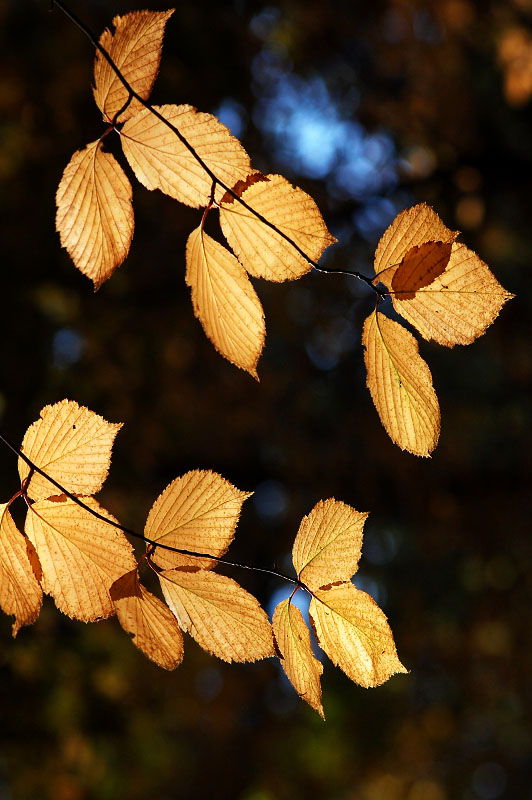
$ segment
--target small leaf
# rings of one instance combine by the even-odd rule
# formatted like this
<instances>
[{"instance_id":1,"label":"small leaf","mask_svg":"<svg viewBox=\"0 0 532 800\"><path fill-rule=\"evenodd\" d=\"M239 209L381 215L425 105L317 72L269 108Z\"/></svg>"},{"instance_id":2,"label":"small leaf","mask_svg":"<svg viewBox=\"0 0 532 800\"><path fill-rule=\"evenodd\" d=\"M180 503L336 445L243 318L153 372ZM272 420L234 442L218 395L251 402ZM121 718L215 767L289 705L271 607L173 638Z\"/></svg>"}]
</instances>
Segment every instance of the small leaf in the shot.
<instances>
[{"instance_id":1,"label":"small leaf","mask_svg":"<svg viewBox=\"0 0 532 800\"><path fill-rule=\"evenodd\" d=\"M147 538L172 547L219 557L225 553L233 538L243 503L251 494L239 490L217 473L209 471L193 470L171 482L157 499L149 512L144 532ZM181 555L157 547L152 559L163 569L185 566L206 569L215 566L216 562L210 559Z\"/></svg>"},{"instance_id":2,"label":"small leaf","mask_svg":"<svg viewBox=\"0 0 532 800\"><path fill-rule=\"evenodd\" d=\"M88 145L84 150L76 152L65 169L56 194L56 229L60 236L61 245L66 248L76 267L93 281L96 290L126 258L133 235L134 223L131 186L124 172L112 155L103 151L100 139Z\"/></svg>"},{"instance_id":3,"label":"small leaf","mask_svg":"<svg viewBox=\"0 0 532 800\"><path fill-rule=\"evenodd\" d=\"M293 546L293 559L294 567L300 579L311 590L336 581L349 580L356 571L361 552L363 527L368 514L359 512L347 505L333 499L320 501L302 521Z\"/></svg>"},{"instance_id":4,"label":"small leaf","mask_svg":"<svg viewBox=\"0 0 532 800\"><path fill-rule=\"evenodd\" d=\"M453 245L449 242L427 242L421 245L412 247L406 254L395 272L391 281L391 288L397 299L403 300L412 298L419 289L428 286L440 275L444 272L449 261Z\"/></svg>"},{"instance_id":5,"label":"small leaf","mask_svg":"<svg viewBox=\"0 0 532 800\"><path fill-rule=\"evenodd\" d=\"M42 604L42 589L36 577L29 558L28 549L32 546L18 530L13 520L6 504L0 504L0 607L7 614L16 616L12 628L14 638L22 626L32 624L38 617Z\"/></svg>"},{"instance_id":6,"label":"small leaf","mask_svg":"<svg viewBox=\"0 0 532 800\"><path fill-rule=\"evenodd\" d=\"M213 180L188 148L171 129L146 108L129 120L121 129L121 140L124 153L138 180L150 190L158 189L179 201L196 208L206 206L210 199ZM161 115L180 131L203 162L216 176L219 180L230 186L239 180L245 179L252 170L248 155L239 142L219 120L212 115L200 112L188 105L153 106Z\"/></svg>"},{"instance_id":7,"label":"small leaf","mask_svg":"<svg viewBox=\"0 0 532 800\"><path fill-rule=\"evenodd\" d=\"M117 16L113 19L114 33L107 29L102 34L99 43L107 52L133 90L145 100L148 98L159 69L165 24L175 9L162 12L138 11L128 13L121 17ZM94 68L95 86L93 90L96 103L107 121L112 121L115 115L126 103L129 93L103 55L97 49ZM120 114L119 121L124 121L138 112L142 105L139 101L133 98L125 110Z\"/></svg>"},{"instance_id":8,"label":"small leaf","mask_svg":"<svg viewBox=\"0 0 532 800\"><path fill-rule=\"evenodd\" d=\"M268 181L255 182L242 193L242 200L256 212L256 215L238 202L226 196L220 207L220 222L224 235L238 258L251 275L278 282L299 278L311 269L307 257L316 262L327 247L337 241L328 231L320 212L312 198L300 189L294 187L281 175L268 175ZM255 215L260 216L288 237L294 245Z\"/></svg>"},{"instance_id":9,"label":"small leaf","mask_svg":"<svg viewBox=\"0 0 532 800\"><path fill-rule=\"evenodd\" d=\"M97 518L68 498L63 501L41 500L30 506L26 519L26 534L34 546L41 562L43 575L42 582L44 591L52 595L58 608L70 617L87 622L114 615L114 607L109 592L110 585L125 573L135 568L136 564L131 546L125 536L113 526ZM83 502L110 520L117 521L91 497L84 497Z\"/></svg>"},{"instance_id":10,"label":"small leaf","mask_svg":"<svg viewBox=\"0 0 532 800\"><path fill-rule=\"evenodd\" d=\"M164 669L171 670L178 666L183 657L183 637L176 619L168 607L160 600L141 585L135 568L114 582L109 590L121 627L131 636L133 643L149 658Z\"/></svg>"},{"instance_id":11,"label":"small leaf","mask_svg":"<svg viewBox=\"0 0 532 800\"><path fill-rule=\"evenodd\" d=\"M438 401L433 386L429 368L419 354L417 340L398 323L377 312L373 312L365 321L362 337L362 343L365 349L364 357L367 370L367 384L383 425L393 441L401 447L417 455L428 456L434 449L437 443L440 429L440 417Z\"/></svg>"},{"instance_id":12,"label":"small leaf","mask_svg":"<svg viewBox=\"0 0 532 800\"><path fill-rule=\"evenodd\" d=\"M407 671L398 659L391 631L385 615L369 595L355 588L350 581L327 589L317 590L311 600L309 612L314 624L319 645L334 663L338 666L356 683L365 687L373 687L383 683L393 674Z\"/></svg>"},{"instance_id":13,"label":"small leaf","mask_svg":"<svg viewBox=\"0 0 532 800\"><path fill-rule=\"evenodd\" d=\"M194 312L201 323L207 336L222 355L237 366L248 371L253 377L257 378L256 366L264 345L265 325L262 307L243 267L229 251L205 233L200 227L192 232L187 242L186 259L187 263L186 282L191 287Z\"/></svg>"},{"instance_id":14,"label":"small leaf","mask_svg":"<svg viewBox=\"0 0 532 800\"><path fill-rule=\"evenodd\" d=\"M99 491L108 473L113 442L122 425L110 423L95 413L67 399L42 409L40 418L27 429L21 448L22 452L37 466L62 485L64 489L75 494L92 494ZM34 473L27 488L28 496L36 501L59 494L59 490L45 478ZM19 457L19 474L22 482L29 476L30 467Z\"/></svg>"},{"instance_id":15,"label":"small leaf","mask_svg":"<svg viewBox=\"0 0 532 800\"><path fill-rule=\"evenodd\" d=\"M273 618L273 629L276 642L281 654L280 659L284 671L300 697L304 700L325 719L321 699L321 690L320 677L323 670L322 664L314 656L312 650L309 631L298 608L287 599L277 605Z\"/></svg>"},{"instance_id":16,"label":"small leaf","mask_svg":"<svg viewBox=\"0 0 532 800\"><path fill-rule=\"evenodd\" d=\"M226 661L253 661L269 657L274 655L272 631L268 618L256 599L233 580L223 575L203 570L191 573L175 569L160 573L162 591L169 606L175 615L182 629L187 632L208 652Z\"/></svg>"}]
</instances>

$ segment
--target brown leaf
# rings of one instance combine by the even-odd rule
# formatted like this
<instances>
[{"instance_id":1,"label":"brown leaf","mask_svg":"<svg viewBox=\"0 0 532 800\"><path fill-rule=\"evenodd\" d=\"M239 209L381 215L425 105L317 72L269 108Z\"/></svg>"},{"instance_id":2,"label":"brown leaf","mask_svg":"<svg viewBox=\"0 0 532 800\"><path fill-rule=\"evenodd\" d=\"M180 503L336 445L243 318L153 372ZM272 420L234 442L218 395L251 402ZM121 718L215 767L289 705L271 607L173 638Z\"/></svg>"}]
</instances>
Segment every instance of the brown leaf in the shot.
<instances>
[{"instance_id":1,"label":"brown leaf","mask_svg":"<svg viewBox=\"0 0 532 800\"><path fill-rule=\"evenodd\" d=\"M280 659L283 669L299 696L318 712L323 719L325 718L321 701L321 690L320 677L323 671L323 666L313 655L310 639L309 631L298 608L287 599L277 605L273 618L273 629L276 642L281 654Z\"/></svg>"},{"instance_id":2,"label":"brown leaf","mask_svg":"<svg viewBox=\"0 0 532 800\"><path fill-rule=\"evenodd\" d=\"M334 663L338 666L356 683L365 687L374 687L384 682L393 674L407 671L398 659L391 631L384 614L371 597L366 593L355 588L350 581L324 590L317 590L311 600L309 612L314 624L319 645Z\"/></svg>"},{"instance_id":3,"label":"brown leaf","mask_svg":"<svg viewBox=\"0 0 532 800\"><path fill-rule=\"evenodd\" d=\"M68 491L75 494L92 494L100 490L108 472L114 438L123 425L110 423L95 413L67 399L41 409L40 419L31 425L26 432L21 447L22 452L36 465L57 481ZM35 472L27 488L28 496L35 500L44 499L58 494L59 490L45 478ZM29 476L30 467L19 457L19 474L22 482Z\"/></svg>"},{"instance_id":4,"label":"brown leaf","mask_svg":"<svg viewBox=\"0 0 532 800\"><path fill-rule=\"evenodd\" d=\"M330 499L325 501L320 501L302 521L293 546L292 556L296 573L309 589L314 590L326 584L341 580L349 580L356 571L361 552L363 527L368 514L362 513L339 501Z\"/></svg>"},{"instance_id":5,"label":"brown leaf","mask_svg":"<svg viewBox=\"0 0 532 800\"><path fill-rule=\"evenodd\" d=\"M134 223L131 186L124 172L112 155L103 151L100 140L90 143L84 150L76 152L65 169L56 194L56 229L60 235L61 245L66 248L76 267L93 281L96 290L126 258L133 235Z\"/></svg>"},{"instance_id":6,"label":"brown leaf","mask_svg":"<svg viewBox=\"0 0 532 800\"><path fill-rule=\"evenodd\" d=\"M226 661L255 661L274 655L272 631L268 618L256 599L233 580L223 575L203 570L192 573L174 569L160 573L161 586L165 598L183 630L187 632L208 652Z\"/></svg>"},{"instance_id":7,"label":"brown leaf","mask_svg":"<svg viewBox=\"0 0 532 800\"><path fill-rule=\"evenodd\" d=\"M301 254L290 242L241 204L231 199L220 205L220 223L224 234L237 257L251 275L277 282L299 278L312 268L306 257L316 262L327 247L337 241L328 231L320 212L312 198L300 189L294 187L281 175L269 175L267 182L255 182L241 194L246 204L291 240L305 255Z\"/></svg>"},{"instance_id":8,"label":"brown leaf","mask_svg":"<svg viewBox=\"0 0 532 800\"><path fill-rule=\"evenodd\" d=\"M107 52L133 90L145 100L148 98L159 69L165 24L175 9L171 9L164 12L137 11L128 13L121 17L117 16L113 19L114 33L107 29L103 32L99 43ZM95 86L93 90L96 104L107 121L112 121L115 115L126 103L129 93L103 55L97 49L94 68ZM123 122L139 111L144 106L134 97L119 117L119 121Z\"/></svg>"},{"instance_id":9,"label":"brown leaf","mask_svg":"<svg viewBox=\"0 0 532 800\"><path fill-rule=\"evenodd\" d=\"M435 278L443 273L449 261L453 245L449 242L427 242L421 245L412 247L406 254L394 274L391 283L391 288L397 299L403 300L415 297L416 291L431 284Z\"/></svg>"},{"instance_id":10,"label":"brown leaf","mask_svg":"<svg viewBox=\"0 0 532 800\"><path fill-rule=\"evenodd\" d=\"M149 658L164 669L173 670L183 659L183 637L176 619L168 607L160 600L141 585L138 576L137 569L133 569L113 583L110 589L110 593L121 626L131 637L134 644Z\"/></svg>"},{"instance_id":11,"label":"brown leaf","mask_svg":"<svg viewBox=\"0 0 532 800\"><path fill-rule=\"evenodd\" d=\"M6 504L0 504L0 606L5 613L16 617L12 627L12 633L15 637L22 626L32 624L38 617L42 604L42 589L36 578L28 553L29 542L25 538L18 530L13 520Z\"/></svg>"},{"instance_id":12,"label":"brown leaf","mask_svg":"<svg viewBox=\"0 0 532 800\"><path fill-rule=\"evenodd\" d=\"M191 287L194 312L201 323L207 336L221 354L238 367L246 370L258 380L256 366L264 345L265 325L262 307L243 267L229 251L205 233L200 226L188 238L186 253L186 282Z\"/></svg>"},{"instance_id":13,"label":"brown leaf","mask_svg":"<svg viewBox=\"0 0 532 800\"><path fill-rule=\"evenodd\" d=\"M364 355L367 372L367 384L383 425L393 441L401 447L417 455L428 456L437 444L440 428L439 404L433 387L429 368L419 354L417 340L398 323L377 312L373 312L365 321L362 337L362 343L365 349Z\"/></svg>"}]
</instances>

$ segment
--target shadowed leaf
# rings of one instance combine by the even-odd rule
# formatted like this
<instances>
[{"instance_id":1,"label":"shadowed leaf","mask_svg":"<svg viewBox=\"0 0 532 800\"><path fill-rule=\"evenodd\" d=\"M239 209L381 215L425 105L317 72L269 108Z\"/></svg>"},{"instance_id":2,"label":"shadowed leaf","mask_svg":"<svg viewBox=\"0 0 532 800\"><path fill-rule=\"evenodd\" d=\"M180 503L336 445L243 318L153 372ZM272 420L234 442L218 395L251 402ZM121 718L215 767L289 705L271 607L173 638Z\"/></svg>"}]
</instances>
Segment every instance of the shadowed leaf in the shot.
<instances>
[{"instance_id":1,"label":"shadowed leaf","mask_svg":"<svg viewBox=\"0 0 532 800\"><path fill-rule=\"evenodd\" d=\"M394 273L391 283L391 288L397 299L402 301L414 297L417 290L428 285L445 270L451 254L452 242L427 242L421 245L412 247L403 258L400 265Z\"/></svg>"}]
</instances>

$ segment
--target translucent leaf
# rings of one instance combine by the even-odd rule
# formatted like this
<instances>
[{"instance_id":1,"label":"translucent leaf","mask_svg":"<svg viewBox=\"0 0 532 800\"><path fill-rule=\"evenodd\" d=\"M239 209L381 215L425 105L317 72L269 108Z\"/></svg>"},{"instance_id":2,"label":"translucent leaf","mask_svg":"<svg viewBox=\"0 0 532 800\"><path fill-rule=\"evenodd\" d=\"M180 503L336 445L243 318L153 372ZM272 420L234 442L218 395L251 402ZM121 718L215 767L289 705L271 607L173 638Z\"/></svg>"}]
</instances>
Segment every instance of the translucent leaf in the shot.
<instances>
[{"instance_id":1,"label":"translucent leaf","mask_svg":"<svg viewBox=\"0 0 532 800\"><path fill-rule=\"evenodd\" d=\"M96 290L126 258L133 235L134 223L131 186L124 172L112 155L102 150L100 139L90 144L83 150L76 152L65 169L56 194L56 228L60 236L61 245L67 250L77 268L93 281Z\"/></svg>"},{"instance_id":2,"label":"translucent leaf","mask_svg":"<svg viewBox=\"0 0 532 800\"><path fill-rule=\"evenodd\" d=\"M18 530L5 503L0 508L0 606L5 613L16 617L12 627L12 633L15 637L19 629L24 625L32 624L38 617L42 604L42 590L34 572L30 558L29 548L33 549L30 543ZM34 551L32 557L36 558Z\"/></svg>"},{"instance_id":3,"label":"translucent leaf","mask_svg":"<svg viewBox=\"0 0 532 800\"><path fill-rule=\"evenodd\" d=\"M233 580L223 575L203 570L191 572L174 569L160 573L162 591L169 606L174 613L182 629L187 632L208 652L226 661L253 661L269 657L274 655L272 631L268 618L256 599Z\"/></svg>"},{"instance_id":4,"label":"translucent leaf","mask_svg":"<svg viewBox=\"0 0 532 800\"><path fill-rule=\"evenodd\" d=\"M149 658L164 669L173 670L183 659L183 637L175 616L165 604L141 585L136 568L115 581L111 587L110 592L120 624L131 637L134 644Z\"/></svg>"},{"instance_id":5,"label":"translucent leaf","mask_svg":"<svg viewBox=\"0 0 532 800\"><path fill-rule=\"evenodd\" d=\"M111 584L125 573L135 568L136 564L131 545L121 532L107 523L98 519L66 497L64 500L41 500L31 505L26 518L26 533L36 550L42 566L42 583L44 591L53 596L57 606L62 612L73 618L88 622L114 614L114 608L109 591ZM109 519L115 519L91 497L84 497L82 502Z\"/></svg>"},{"instance_id":6,"label":"translucent leaf","mask_svg":"<svg viewBox=\"0 0 532 800\"><path fill-rule=\"evenodd\" d=\"M428 286L440 275L444 272L450 258L453 244L449 242L427 242L422 245L413 247L408 251L395 271L391 283L391 288L397 298L402 300L412 298L419 289Z\"/></svg>"},{"instance_id":7,"label":"translucent leaf","mask_svg":"<svg viewBox=\"0 0 532 800\"><path fill-rule=\"evenodd\" d=\"M20 449L30 460L63 486L68 491L75 494L92 494L99 491L108 473L113 443L121 424L110 423L95 413L67 399L42 409L40 418L27 429ZM43 477L35 473L32 477L27 488L28 496L35 500L43 499L59 494L60 490ZM26 479L31 469L20 457L18 463L21 482Z\"/></svg>"},{"instance_id":8,"label":"translucent leaf","mask_svg":"<svg viewBox=\"0 0 532 800\"><path fill-rule=\"evenodd\" d=\"M355 588L350 581L327 589L317 590L311 600L309 612L314 624L319 645L334 663L338 666L356 683L365 687L374 687L384 682L393 674L407 671L398 659L392 635L385 615L369 595Z\"/></svg>"},{"instance_id":9,"label":"translucent leaf","mask_svg":"<svg viewBox=\"0 0 532 800\"><path fill-rule=\"evenodd\" d=\"M251 495L237 489L220 475L210 471L193 470L171 482L157 499L149 512L144 532L147 538L168 546L200 553L207 553L218 557L225 553L233 538L243 502ZM216 561L182 555L158 547L152 559L160 566L166 569L183 566L207 569L215 565Z\"/></svg>"},{"instance_id":10,"label":"translucent leaf","mask_svg":"<svg viewBox=\"0 0 532 800\"><path fill-rule=\"evenodd\" d=\"M300 697L319 713L321 717L325 720L321 699L321 690L320 677L323 670L322 664L313 655L308 628L298 608L287 599L276 606L273 618L273 626L274 636L279 650L281 664L289 680Z\"/></svg>"},{"instance_id":11,"label":"translucent leaf","mask_svg":"<svg viewBox=\"0 0 532 800\"><path fill-rule=\"evenodd\" d=\"M163 12L137 11L113 18L114 32L106 29L100 38L100 44L107 52L133 90L145 100L148 98L159 69L165 24L174 11L173 9ZM95 84L93 91L96 104L106 119L110 122L127 101L129 93L107 61L100 52L96 51L94 70ZM123 122L141 109L142 105L138 100L132 99L125 111L120 114L119 121Z\"/></svg>"},{"instance_id":12,"label":"translucent leaf","mask_svg":"<svg viewBox=\"0 0 532 800\"><path fill-rule=\"evenodd\" d=\"M303 518L293 546L292 556L295 569L300 579L309 589L313 590L330 583L343 580L349 580L356 571L361 552L363 527L368 514L359 512L347 505L333 499L320 501L308 515Z\"/></svg>"},{"instance_id":13,"label":"translucent leaf","mask_svg":"<svg viewBox=\"0 0 532 800\"><path fill-rule=\"evenodd\" d=\"M124 152L138 180L150 190L158 189L179 201L196 208L207 205L211 196L212 179L187 147L180 140L174 132L148 110L142 110L125 124L121 131L121 141ZM219 120L212 115L200 112L188 105L153 106L161 115L180 131L203 162L221 181L230 186L247 176L252 171L248 155L239 142Z\"/></svg>"},{"instance_id":14,"label":"translucent leaf","mask_svg":"<svg viewBox=\"0 0 532 800\"><path fill-rule=\"evenodd\" d=\"M279 233L231 197L224 197L220 207L220 222L224 235L240 261L251 275L278 282L298 278L311 269L307 257L316 262L327 247L337 241L328 231L320 212L312 198L299 188L295 188L281 175L269 175L267 181L255 182L243 191L241 195L246 204L291 240L296 245L297 249Z\"/></svg>"},{"instance_id":15,"label":"translucent leaf","mask_svg":"<svg viewBox=\"0 0 532 800\"><path fill-rule=\"evenodd\" d=\"M365 349L364 357L367 370L367 384L383 425L393 441L401 447L417 455L428 456L437 444L440 427L440 417L438 401L433 386L429 368L419 354L417 340L398 323L379 313L373 312L365 321L362 337L362 343Z\"/></svg>"}]
</instances>

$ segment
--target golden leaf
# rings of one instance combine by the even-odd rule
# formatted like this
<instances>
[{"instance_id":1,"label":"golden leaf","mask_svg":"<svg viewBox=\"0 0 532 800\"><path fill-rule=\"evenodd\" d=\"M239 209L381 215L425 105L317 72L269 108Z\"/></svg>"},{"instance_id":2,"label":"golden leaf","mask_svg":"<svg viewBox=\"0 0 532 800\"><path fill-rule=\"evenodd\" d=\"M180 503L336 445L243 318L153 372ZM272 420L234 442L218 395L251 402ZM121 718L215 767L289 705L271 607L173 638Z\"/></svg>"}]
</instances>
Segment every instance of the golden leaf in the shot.
<instances>
[{"instance_id":1,"label":"golden leaf","mask_svg":"<svg viewBox=\"0 0 532 800\"><path fill-rule=\"evenodd\" d=\"M211 196L212 179L192 153L173 131L146 108L125 123L121 131L121 139L124 152L138 180L150 190L158 189L179 201L196 208L206 206ZM212 115L200 112L188 105L153 106L161 115L180 131L207 167L225 184L231 186L238 180L245 179L252 170L248 156L240 143L218 119Z\"/></svg>"},{"instance_id":2,"label":"golden leaf","mask_svg":"<svg viewBox=\"0 0 532 800\"><path fill-rule=\"evenodd\" d=\"M323 719L325 718L321 701L321 690L320 677L323 670L322 664L314 656L312 650L309 631L298 608L287 599L277 605L273 617L273 630L276 643L280 652L280 659L283 669L299 696L318 712Z\"/></svg>"},{"instance_id":3,"label":"golden leaf","mask_svg":"<svg viewBox=\"0 0 532 800\"><path fill-rule=\"evenodd\" d=\"M233 538L243 503L251 494L239 490L217 473L209 471L193 470L171 482L157 499L149 512L144 532L145 537L165 545L199 553L207 553L218 557L225 553ZM216 564L214 560L188 556L157 548L153 557L158 566L167 569L184 566L208 569Z\"/></svg>"},{"instance_id":4,"label":"golden leaf","mask_svg":"<svg viewBox=\"0 0 532 800\"><path fill-rule=\"evenodd\" d=\"M256 599L230 578L208 571L188 572L173 568L160 573L161 585L164 597L183 630L187 632L208 652L226 661L253 661L269 657L274 655L272 631L268 618Z\"/></svg>"},{"instance_id":5,"label":"golden leaf","mask_svg":"<svg viewBox=\"0 0 532 800\"><path fill-rule=\"evenodd\" d=\"M398 323L377 312L373 312L365 321L362 337L362 343L365 349L364 357L367 371L367 384L383 425L393 441L401 447L417 455L428 456L436 446L440 428L440 417L438 401L433 386L429 368L419 354L417 340Z\"/></svg>"},{"instance_id":6,"label":"golden leaf","mask_svg":"<svg viewBox=\"0 0 532 800\"><path fill-rule=\"evenodd\" d=\"M295 570L300 580L311 590L336 581L349 580L356 571L361 552L363 527L368 514L362 513L339 501L331 499L318 502L309 514L302 519L293 547L292 555Z\"/></svg>"},{"instance_id":7,"label":"golden leaf","mask_svg":"<svg viewBox=\"0 0 532 800\"><path fill-rule=\"evenodd\" d=\"M251 275L278 282L299 278L312 268L307 259L316 262L327 247L337 241L328 231L320 212L312 198L299 188L295 188L281 175L268 175L268 181L253 182L242 194L242 200L264 219L258 217L233 198L224 198L220 206L220 222L224 235L238 258ZM266 220L291 240L290 242L262 220Z\"/></svg>"},{"instance_id":8,"label":"golden leaf","mask_svg":"<svg viewBox=\"0 0 532 800\"><path fill-rule=\"evenodd\" d=\"M55 220L62 247L66 248L76 267L94 283L94 288L99 289L102 284L125 259L129 251L134 228L131 186L123 169L112 155L103 151L99 139L73 155L64 172L56 194L57 213Z\"/></svg>"},{"instance_id":9,"label":"golden leaf","mask_svg":"<svg viewBox=\"0 0 532 800\"><path fill-rule=\"evenodd\" d=\"M99 491L108 473L112 447L116 434L123 425L110 423L95 413L67 399L42 409L39 419L28 428L24 437L21 450L33 463L62 485L64 489L75 494L92 494ZM30 498L38 500L59 494L60 490L39 474L34 473L26 490ZM19 457L19 474L22 482L28 477L31 468Z\"/></svg>"},{"instance_id":10,"label":"golden leaf","mask_svg":"<svg viewBox=\"0 0 532 800\"><path fill-rule=\"evenodd\" d=\"M350 581L327 589L317 590L311 600L309 612L313 621L319 645L334 663L338 666L356 683L365 687L374 687L384 682L393 674L407 671L398 659L391 631L385 615L372 598L366 593L355 588Z\"/></svg>"},{"instance_id":11,"label":"golden leaf","mask_svg":"<svg viewBox=\"0 0 532 800\"><path fill-rule=\"evenodd\" d=\"M148 98L159 69L165 24L175 9L163 12L137 11L113 18L114 34L108 28L103 32L99 43L107 52L133 90L145 100ZM115 115L126 103L129 93L103 55L97 49L94 68L95 86L93 90L95 102L107 121L112 121ZM125 111L120 114L119 121L124 121L138 112L143 105L133 97Z\"/></svg>"},{"instance_id":12,"label":"golden leaf","mask_svg":"<svg viewBox=\"0 0 532 800\"><path fill-rule=\"evenodd\" d=\"M133 569L113 583L110 589L110 593L121 626L131 637L134 644L149 658L164 669L173 670L183 659L183 637L175 616L165 604L141 585L138 578L137 569Z\"/></svg>"},{"instance_id":13,"label":"golden leaf","mask_svg":"<svg viewBox=\"0 0 532 800\"><path fill-rule=\"evenodd\" d=\"M30 506L26 519L26 534L34 546L41 562L43 575L42 582L44 591L52 595L58 608L68 616L87 622L113 615L114 607L109 592L110 585L125 573L135 568L136 564L131 545L119 530L94 516L67 497L64 501L41 500ZM82 502L110 520L115 519L91 497L84 497Z\"/></svg>"},{"instance_id":14,"label":"golden leaf","mask_svg":"<svg viewBox=\"0 0 532 800\"><path fill-rule=\"evenodd\" d=\"M7 614L16 616L12 628L14 638L22 626L32 624L38 617L42 604L42 590L33 570L27 550L32 546L18 530L13 520L6 504L0 504L0 607Z\"/></svg>"},{"instance_id":15,"label":"golden leaf","mask_svg":"<svg viewBox=\"0 0 532 800\"><path fill-rule=\"evenodd\" d=\"M417 290L430 284L440 275L444 272L449 261L453 244L449 242L431 242L412 247L406 254L395 272L391 281L391 288L397 299L405 300L414 297Z\"/></svg>"}]
</instances>

